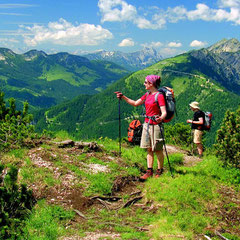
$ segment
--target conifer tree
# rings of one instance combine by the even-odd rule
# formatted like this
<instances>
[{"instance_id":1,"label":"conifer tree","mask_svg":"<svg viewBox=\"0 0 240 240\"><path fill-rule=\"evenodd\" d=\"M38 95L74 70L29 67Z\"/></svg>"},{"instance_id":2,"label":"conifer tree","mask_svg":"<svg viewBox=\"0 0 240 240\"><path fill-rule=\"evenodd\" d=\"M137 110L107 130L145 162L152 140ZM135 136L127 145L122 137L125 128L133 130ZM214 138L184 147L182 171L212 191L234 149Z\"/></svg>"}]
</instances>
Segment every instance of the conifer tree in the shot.
<instances>
[{"instance_id":1,"label":"conifer tree","mask_svg":"<svg viewBox=\"0 0 240 240\"><path fill-rule=\"evenodd\" d=\"M0 93L0 149L6 149L10 147L16 147L21 146L24 141L24 139L30 136L34 131L34 127L30 124L33 119L32 115L28 113L28 104L26 101L24 104L23 110L22 112L16 109L16 102L14 98L10 98L9 101L9 107L7 107L4 101L4 94L1 90Z\"/></svg>"},{"instance_id":2,"label":"conifer tree","mask_svg":"<svg viewBox=\"0 0 240 240\"><path fill-rule=\"evenodd\" d=\"M226 165L230 165L236 167L236 168L240 168L240 107L237 111L233 112L227 111L224 118L221 126L217 133L217 137L215 146L217 155Z\"/></svg>"}]
</instances>

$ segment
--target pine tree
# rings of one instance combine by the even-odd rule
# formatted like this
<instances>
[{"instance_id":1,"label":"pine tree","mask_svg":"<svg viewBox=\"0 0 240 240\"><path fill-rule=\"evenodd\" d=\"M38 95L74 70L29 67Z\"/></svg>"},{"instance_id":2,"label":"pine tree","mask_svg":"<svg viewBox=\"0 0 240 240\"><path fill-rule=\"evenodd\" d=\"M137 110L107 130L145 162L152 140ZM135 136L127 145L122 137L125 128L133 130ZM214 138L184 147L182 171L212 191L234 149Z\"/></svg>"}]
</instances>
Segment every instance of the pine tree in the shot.
<instances>
[{"instance_id":1,"label":"pine tree","mask_svg":"<svg viewBox=\"0 0 240 240\"><path fill-rule=\"evenodd\" d=\"M16 109L16 102L14 98L10 98L9 101L9 107L7 107L4 101L4 93L0 91L0 149L4 149L21 146L23 143L25 138L26 138L31 135L34 131L34 127L30 124L33 119L32 115L28 113L28 104L26 101L24 104L23 110L22 112Z\"/></svg>"},{"instance_id":2,"label":"pine tree","mask_svg":"<svg viewBox=\"0 0 240 240\"><path fill-rule=\"evenodd\" d=\"M236 168L240 168L240 108L235 112L226 111L225 117L220 128L217 133L217 137L215 146L217 155L226 165L230 165L236 167Z\"/></svg>"}]
</instances>

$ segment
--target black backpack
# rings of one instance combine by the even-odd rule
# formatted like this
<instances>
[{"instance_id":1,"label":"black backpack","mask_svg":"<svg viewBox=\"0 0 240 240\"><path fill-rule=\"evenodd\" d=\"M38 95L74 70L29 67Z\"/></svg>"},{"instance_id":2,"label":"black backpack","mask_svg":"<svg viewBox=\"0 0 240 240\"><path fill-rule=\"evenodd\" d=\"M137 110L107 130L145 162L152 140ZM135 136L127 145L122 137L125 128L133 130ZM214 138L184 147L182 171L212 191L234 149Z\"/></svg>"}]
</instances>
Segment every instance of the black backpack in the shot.
<instances>
[{"instance_id":1,"label":"black backpack","mask_svg":"<svg viewBox=\"0 0 240 240\"><path fill-rule=\"evenodd\" d=\"M159 94L158 92L155 96L155 101L158 105L158 95L161 94L163 95L165 100L166 106L167 115L163 122L169 122L173 119L174 115L176 112L176 103L174 95L174 93L173 89L165 86L164 86L158 89Z\"/></svg>"}]
</instances>

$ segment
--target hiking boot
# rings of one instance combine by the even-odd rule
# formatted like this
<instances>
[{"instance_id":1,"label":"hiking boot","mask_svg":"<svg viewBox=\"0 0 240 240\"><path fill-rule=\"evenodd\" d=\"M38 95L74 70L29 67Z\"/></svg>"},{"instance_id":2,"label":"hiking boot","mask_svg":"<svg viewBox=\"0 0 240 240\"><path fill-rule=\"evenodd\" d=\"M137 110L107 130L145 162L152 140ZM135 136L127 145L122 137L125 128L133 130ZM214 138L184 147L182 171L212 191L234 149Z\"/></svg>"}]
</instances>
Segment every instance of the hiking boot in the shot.
<instances>
[{"instance_id":1,"label":"hiking boot","mask_svg":"<svg viewBox=\"0 0 240 240\"><path fill-rule=\"evenodd\" d=\"M147 170L147 171L144 175L140 177L140 181L144 181L148 178L153 176L153 171L151 170Z\"/></svg>"},{"instance_id":2,"label":"hiking boot","mask_svg":"<svg viewBox=\"0 0 240 240\"><path fill-rule=\"evenodd\" d=\"M155 178L159 178L161 174L162 176L163 173L163 169L158 169L156 172Z\"/></svg>"}]
</instances>

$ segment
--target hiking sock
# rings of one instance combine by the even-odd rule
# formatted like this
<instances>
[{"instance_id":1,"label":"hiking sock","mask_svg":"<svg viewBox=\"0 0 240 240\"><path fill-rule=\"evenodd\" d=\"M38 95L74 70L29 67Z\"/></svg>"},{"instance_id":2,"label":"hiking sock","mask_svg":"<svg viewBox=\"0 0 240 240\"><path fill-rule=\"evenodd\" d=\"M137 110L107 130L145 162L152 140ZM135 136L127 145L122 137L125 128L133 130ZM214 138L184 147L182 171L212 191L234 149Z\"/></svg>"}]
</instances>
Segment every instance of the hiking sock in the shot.
<instances>
[{"instance_id":1,"label":"hiking sock","mask_svg":"<svg viewBox=\"0 0 240 240\"><path fill-rule=\"evenodd\" d=\"M149 168L146 170L151 170L149 171L153 172L153 168Z\"/></svg>"}]
</instances>

